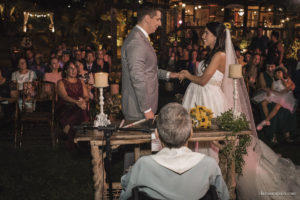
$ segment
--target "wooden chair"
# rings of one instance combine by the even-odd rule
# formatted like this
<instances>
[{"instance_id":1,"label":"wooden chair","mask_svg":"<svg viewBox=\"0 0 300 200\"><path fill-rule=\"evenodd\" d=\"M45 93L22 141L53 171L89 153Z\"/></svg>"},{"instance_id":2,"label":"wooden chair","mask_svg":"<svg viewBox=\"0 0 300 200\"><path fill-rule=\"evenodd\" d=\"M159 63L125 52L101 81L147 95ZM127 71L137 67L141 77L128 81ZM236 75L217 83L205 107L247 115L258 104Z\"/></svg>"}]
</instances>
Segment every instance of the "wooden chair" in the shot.
<instances>
[{"instance_id":1,"label":"wooden chair","mask_svg":"<svg viewBox=\"0 0 300 200\"><path fill-rule=\"evenodd\" d=\"M16 98L16 101L14 103L14 117L13 115L14 126L13 130L14 134L14 146L16 149L17 145L17 141L18 131L18 127L19 111L18 101ZM10 84L10 89L13 90L18 91L18 83L14 82L11 81Z\"/></svg>"},{"instance_id":2,"label":"wooden chair","mask_svg":"<svg viewBox=\"0 0 300 200\"><path fill-rule=\"evenodd\" d=\"M15 149L17 145L18 127L19 110L18 103L18 85L16 82L10 81L9 84L10 90L12 95L12 92L14 92L14 96L11 96L10 99L12 99L12 101L5 101L6 103L4 104L8 104L9 110L4 112L10 112L11 118L7 119L5 119L9 121L12 120L13 122L13 127L14 128L10 129L10 133L12 132L14 143Z\"/></svg>"},{"instance_id":3,"label":"wooden chair","mask_svg":"<svg viewBox=\"0 0 300 200\"><path fill-rule=\"evenodd\" d=\"M132 198L131 196L130 200L157 200L159 199L151 198L149 195L139 190L144 187L140 186L137 186L132 189ZM198 200L219 200L216 190L215 186L211 185L209 189L205 195Z\"/></svg>"},{"instance_id":4,"label":"wooden chair","mask_svg":"<svg viewBox=\"0 0 300 200\"><path fill-rule=\"evenodd\" d=\"M19 122L20 126L19 142L20 148L22 145L24 126L25 123L40 123L45 122L49 124L50 130L50 134L51 138L52 146L55 147L56 138L54 130L54 117L55 107L56 95L55 84L51 82L43 81L35 81L33 82L27 82L23 83L23 89L21 93L22 98L22 102L20 112Z\"/></svg>"}]
</instances>

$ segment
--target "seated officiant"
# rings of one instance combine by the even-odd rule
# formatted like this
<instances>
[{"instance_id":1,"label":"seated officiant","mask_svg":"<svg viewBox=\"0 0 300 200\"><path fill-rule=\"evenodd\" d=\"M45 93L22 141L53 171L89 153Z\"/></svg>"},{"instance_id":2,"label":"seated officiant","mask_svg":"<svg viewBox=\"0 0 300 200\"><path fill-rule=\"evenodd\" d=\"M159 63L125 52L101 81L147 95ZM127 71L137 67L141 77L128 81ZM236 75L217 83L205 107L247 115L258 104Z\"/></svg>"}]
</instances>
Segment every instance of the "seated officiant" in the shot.
<instances>
[{"instance_id":1,"label":"seated officiant","mask_svg":"<svg viewBox=\"0 0 300 200\"><path fill-rule=\"evenodd\" d=\"M208 195L211 188L215 188L215 193L218 197L209 199L220 199L222 200L229 199L229 195L227 187L224 181L219 167L214 159L198 152L192 152L187 146L188 140L192 134L192 123L189 114L182 105L175 103L170 103L162 108L157 118L157 128L155 132L157 138L161 141L163 148L157 154L141 157L125 175L121 178L122 192L120 198L123 200L131 198L133 188L138 187L140 192L154 199L168 199L177 200L187 199L191 200L202 199Z\"/></svg>"}]
</instances>

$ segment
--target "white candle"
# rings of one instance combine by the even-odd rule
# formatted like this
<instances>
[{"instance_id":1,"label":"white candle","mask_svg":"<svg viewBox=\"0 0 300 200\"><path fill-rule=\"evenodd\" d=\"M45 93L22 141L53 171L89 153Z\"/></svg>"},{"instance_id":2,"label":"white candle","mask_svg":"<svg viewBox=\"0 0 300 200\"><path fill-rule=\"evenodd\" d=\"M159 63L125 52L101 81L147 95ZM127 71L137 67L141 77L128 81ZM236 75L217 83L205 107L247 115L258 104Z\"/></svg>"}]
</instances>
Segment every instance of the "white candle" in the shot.
<instances>
[{"instance_id":1,"label":"white candle","mask_svg":"<svg viewBox=\"0 0 300 200\"><path fill-rule=\"evenodd\" d=\"M229 67L229 78L242 78L242 65L238 64L230 64Z\"/></svg>"},{"instance_id":2,"label":"white candle","mask_svg":"<svg viewBox=\"0 0 300 200\"><path fill-rule=\"evenodd\" d=\"M94 87L103 88L103 87L107 87L108 85L108 73L100 72L101 73L96 73L94 74L95 78L94 76L95 82Z\"/></svg>"}]
</instances>

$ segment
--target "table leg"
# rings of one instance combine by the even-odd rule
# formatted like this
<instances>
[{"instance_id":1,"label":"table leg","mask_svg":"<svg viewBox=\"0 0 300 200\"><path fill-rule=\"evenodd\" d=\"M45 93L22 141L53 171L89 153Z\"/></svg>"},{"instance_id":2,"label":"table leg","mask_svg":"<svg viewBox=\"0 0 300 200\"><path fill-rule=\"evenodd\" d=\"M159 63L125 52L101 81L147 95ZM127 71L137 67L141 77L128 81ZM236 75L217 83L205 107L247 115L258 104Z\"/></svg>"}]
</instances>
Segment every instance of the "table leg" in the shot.
<instances>
[{"instance_id":1,"label":"table leg","mask_svg":"<svg viewBox=\"0 0 300 200\"><path fill-rule=\"evenodd\" d=\"M230 156L231 162L229 166L228 164L227 175L227 186L229 191L230 197L231 200L235 200L236 198L235 187L236 189L236 181L235 164L235 158L234 154L236 147L235 145L236 137L229 141L233 143L232 148L230 152L229 158Z\"/></svg>"},{"instance_id":2,"label":"table leg","mask_svg":"<svg viewBox=\"0 0 300 200\"><path fill-rule=\"evenodd\" d=\"M91 153L92 157L93 173L94 174L93 177L95 194L94 199L97 200L101 200L103 195L107 188L106 181L105 183L106 174L104 168L104 163L102 159L102 150L99 150L99 147L91 142ZM105 156L106 155L103 155L103 159Z\"/></svg>"},{"instance_id":3,"label":"table leg","mask_svg":"<svg viewBox=\"0 0 300 200\"><path fill-rule=\"evenodd\" d=\"M136 145L134 148L134 152L135 162L138 160L141 154L140 151L140 145Z\"/></svg>"}]
</instances>

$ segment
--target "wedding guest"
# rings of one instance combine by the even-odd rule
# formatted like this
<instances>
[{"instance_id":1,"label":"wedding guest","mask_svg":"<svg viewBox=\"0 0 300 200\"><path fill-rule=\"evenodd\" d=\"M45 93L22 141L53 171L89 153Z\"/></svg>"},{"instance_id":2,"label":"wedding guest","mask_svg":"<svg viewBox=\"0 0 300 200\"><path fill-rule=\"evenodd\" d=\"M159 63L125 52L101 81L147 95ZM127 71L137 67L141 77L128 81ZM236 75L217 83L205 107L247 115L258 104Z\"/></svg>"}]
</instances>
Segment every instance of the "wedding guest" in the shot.
<instances>
[{"instance_id":1,"label":"wedding guest","mask_svg":"<svg viewBox=\"0 0 300 200\"><path fill-rule=\"evenodd\" d=\"M85 67L84 69L88 71L90 74L90 72L95 73L96 71L96 67L97 69L95 62L94 64L95 59L94 52L90 51L87 51L86 56L86 60L85 58L86 64L85 62Z\"/></svg>"},{"instance_id":2,"label":"wedding guest","mask_svg":"<svg viewBox=\"0 0 300 200\"><path fill-rule=\"evenodd\" d=\"M167 66L167 70L172 71L174 72L176 69L177 61L178 59L175 52L171 52L168 62Z\"/></svg>"},{"instance_id":3,"label":"wedding guest","mask_svg":"<svg viewBox=\"0 0 300 200\"><path fill-rule=\"evenodd\" d=\"M195 50L193 50L191 56L190 60L187 65L188 65L188 71L192 74L196 74L197 72L197 67L199 63L198 56L198 52Z\"/></svg>"},{"instance_id":4,"label":"wedding guest","mask_svg":"<svg viewBox=\"0 0 300 200\"><path fill-rule=\"evenodd\" d=\"M87 70L84 70L84 64L80 61L76 60L75 62L75 66L77 67L78 74L78 78L83 81L86 85L89 84L94 84L94 81L93 74L88 72Z\"/></svg>"},{"instance_id":5,"label":"wedding guest","mask_svg":"<svg viewBox=\"0 0 300 200\"><path fill-rule=\"evenodd\" d=\"M111 55L108 54L108 50L105 48L102 49L103 51L104 58L103 56L104 61L108 63L110 68L111 68L112 64Z\"/></svg>"},{"instance_id":6,"label":"wedding guest","mask_svg":"<svg viewBox=\"0 0 300 200\"><path fill-rule=\"evenodd\" d=\"M138 160L121 179L122 190L120 198L122 200L129 199L132 195L132 191L134 187L140 187L140 191L144 192L148 196L155 199L170 199L174 200L191 199L200 199L204 197L211 185L215 187L219 199L224 200L229 200L229 195L228 190L223 178L219 167L214 159L201 153L193 152L187 147L188 140L192 135L192 126L191 119L188 112L179 103L169 103L161 109L156 121L157 125L155 132L156 137L160 140L163 147L156 155L144 156L138 159Z\"/></svg>"},{"instance_id":7,"label":"wedding guest","mask_svg":"<svg viewBox=\"0 0 300 200\"><path fill-rule=\"evenodd\" d=\"M87 88L89 95L90 99L93 99L94 96L92 92L91 91L94 84L94 78L92 73L90 73L86 70L84 70L84 66L82 62L77 60L75 62L75 66L77 67L78 73L78 78L83 81L84 81L85 84Z\"/></svg>"},{"instance_id":8,"label":"wedding guest","mask_svg":"<svg viewBox=\"0 0 300 200\"><path fill-rule=\"evenodd\" d=\"M81 49L81 58L84 59L86 58L86 50L85 49Z\"/></svg>"},{"instance_id":9,"label":"wedding guest","mask_svg":"<svg viewBox=\"0 0 300 200\"><path fill-rule=\"evenodd\" d=\"M13 105L10 103L16 102L18 98L18 92L16 87L11 87L10 83L7 79L5 75L5 72L4 67L0 67L0 126L5 124L5 122L9 121L12 117L13 116L12 114L14 110Z\"/></svg>"},{"instance_id":10,"label":"wedding guest","mask_svg":"<svg viewBox=\"0 0 300 200\"><path fill-rule=\"evenodd\" d=\"M33 68L30 70L32 70L36 73L37 77L38 80L42 80L43 77L45 72L46 68L45 64L43 60L43 55L40 53L36 53L35 56L35 62Z\"/></svg>"},{"instance_id":11,"label":"wedding guest","mask_svg":"<svg viewBox=\"0 0 300 200\"><path fill-rule=\"evenodd\" d=\"M181 46L178 46L177 49L177 51L175 51L177 54L178 59L182 59L181 58L183 55L183 50Z\"/></svg>"},{"instance_id":12,"label":"wedding guest","mask_svg":"<svg viewBox=\"0 0 300 200\"><path fill-rule=\"evenodd\" d=\"M258 75L261 71L261 63L260 65L261 56L258 54L254 54L251 58L248 64L246 64L243 68L244 79L248 88L249 96L252 97L256 89L256 86Z\"/></svg>"},{"instance_id":13,"label":"wedding guest","mask_svg":"<svg viewBox=\"0 0 300 200\"><path fill-rule=\"evenodd\" d=\"M56 57L52 57L54 58L51 58L50 62L50 66L51 72L49 72L45 73L43 80L46 81L52 82L56 85L58 81L62 79L62 74L60 70L59 63L58 59Z\"/></svg>"},{"instance_id":14,"label":"wedding guest","mask_svg":"<svg viewBox=\"0 0 300 200\"><path fill-rule=\"evenodd\" d=\"M257 30L257 34L256 36L252 38L251 43L249 47L250 50L260 49L260 51L264 54L266 54L266 51L268 47L269 38L267 36L263 35L263 29L262 27L258 27Z\"/></svg>"},{"instance_id":15,"label":"wedding guest","mask_svg":"<svg viewBox=\"0 0 300 200\"><path fill-rule=\"evenodd\" d=\"M272 31L271 36L271 41L268 47L268 51L267 55L266 62L275 62L273 63L277 66L283 66L283 65L282 61L283 63L284 49L282 44L279 40L279 32L275 31Z\"/></svg>"},{"instance_id":16,"label":"wedding guest","mask_svg":"<svg viewBox=\"0 0 300 200\"><path fill-rule=\"evenodd\" d=\"M94 71L94 73L101 72L111 73L109 72L111 71L109 63L107 62L102 58L97 58L96 61L96 67Z\"/></svg>"},{"instance_id":17,"label":"wedding guest","mask_svg":"<svg viewBox=\"0 0 300 200\"><path fill-rule=\"evenodd\" d=\"M169 48L169 57L170 57L172 52L175 52L176 56L177 54L177 42L175 39L175 42L174 40L172 44Z\"/></svg>"},{"instance_id":18,"label":"wedding guest","mask_svg":"<svg viewBox=\"0 0 300 200\"><path fill-rule=\"evenodd\" d=\"M239 64L242 64L240 65L245 66L247 64L244 60L244 56L242 55L241 54L241 49L237 46L234 47L237 59Z\"/></svg>"},{"instance_id":19,"label":"wedding guest","mask_svg":"<svg viewBox=\"0 0 300 200\"><path fill-rule=\"evenodd\" d=\"M269 95L265 96L264 99L258 99L263 102L262 103L263 108L265 111L266 117L262 122L257 125L257 130L262 130L263 126L268 125L270 125L270 119L272 119L277 113L281 107L282 107L289 110L293 113L295 111L296 105L296 100L293 95L293 90L295 89L295 85L291 79L287 76L287 74L284 69L279 67L279 68L275 69L274 74L274 79L275 79L272 84L272 88L271 89L267 91ZM272 111L269 111L267 105L270 101L271 102L277 103L276 104ZM288 135L286 137L287 141L291 142L291 140Z\"/></svg>"},{"instance_id":20,"label":"wedding guest","mask_svg":"<svg viewBox=\"0 0 300 200\"><path fill-rule=\"evenodd\" d=\"M85 83L77 78L77 69L74 61L70 61L65 64L63 74L63 79L58 81L58 100L56 108L56 117L63 128L64 133L68 135L67 146L71 151L75 148L74 139L75 133L74 128L73 130L74 125L78 125L83 122L88 121L87 107L87 103L89 99L88 92Z\"/></svg>"},{"instance_id":21,"label":"wedding guest","mask_svg":"<svg viewBox=\"0 0 300 200\"><path fill-rule=\"evenodd\" d=\"M23 89L23 83L25 82L29 82L33 81L37 79L37 77L34 71L30 70L27 68L27 64L26 59L21 57L18 61L18 66L19 70L12 73L12 81L18 83L18 89L19 91Z\"/></svg>"},{"instance_id":22,"label":"wedding guest","mask_svg":"<svg viewBox=\"0 0 300 200\"><path fill-rule=\"evenodd\" d=\"M288 110L282 107L281 107L274 117L270 120L270 125L268 126L264 126L263 129L264 135L267 141L272 145L274 145L278 143L276 136L276 133L284 133L286 139L289 139L290 135L295 135L297 128L297 119L295 113L292 113ZM270 89L272 88L272 84L274 80L273 77L274 76L275 64L270 63L272 64L267 64L267 69L265 72L261 72L259 76L258 82L258 86L263 89ZM261 120L265 119L269 114L269 110L273 110L276 105L275 103L271 102L267 105L267 109L265 109L260 103L260 116Z\"/></svg>"},{"instance_id":23,"label":"wedding guest","mask_svg":"<svg viewBox=\"0 0 300 200\"><path fill-rule=\"evenodd\" d=\"M82 54L81 50L78 49L74 51L74 56L75 60L83 61L82 60Z\"/></svg>"},{"instance_id":24,"label":"wedding guest","mask_svg":"<svg viewBox=\"0 0 300 200\"><path fill-rule=\"evenodd\" d=\"M25 52L26 60L28 68L28 69L32 70L34 68L35 64L34 53L32 49L27 49Z\"/></svg>"},{"instance_id":25,"label":"wedding guest","mask_svg":"<svg viewBox=\"0 0 300 200\"><path fill-rule=\"evenodd\" d=\"M66 50L62 52L62 57L61 62L62 60L62 66L63 66L70 60L71 56L71 52L68 50Z\"/></svg>"},{"instance_id":26,"label":"wedding guest","mask_svg":"<svg viewBox=\"0 0 300 200\"><path fill-rule=\"evenodd\" d=\"M294 94L295 96L298 100L299 102L300 98L300 49L298 49L297 52L297 61L296 61L294 69L295 69L293 73L292 74L292 79L293 79L295 83L295 87Z\"/></svg>"}]
</instances>

